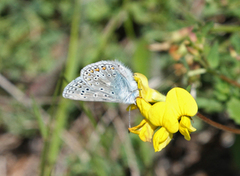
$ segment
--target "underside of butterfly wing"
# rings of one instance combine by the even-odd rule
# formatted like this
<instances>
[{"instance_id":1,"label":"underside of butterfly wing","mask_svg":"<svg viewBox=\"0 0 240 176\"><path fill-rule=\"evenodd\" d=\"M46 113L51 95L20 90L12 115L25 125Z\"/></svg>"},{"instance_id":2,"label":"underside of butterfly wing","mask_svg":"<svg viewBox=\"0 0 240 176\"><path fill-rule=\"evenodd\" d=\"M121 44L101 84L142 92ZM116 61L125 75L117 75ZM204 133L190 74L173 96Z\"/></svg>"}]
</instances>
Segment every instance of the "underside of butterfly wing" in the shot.
<instances>
[{"instance_id":1,"label":"underside of butterfly wing","mask_svg":"<svg viewBox=\"0 0 240 176\"><path fill-rule=\"evenodd\" d=\"M65 98L77 100L86 101L91 101L110 102L118 102L116 103L122 102L117 99L115 94L111 92L107 92L99 90L93 89L86 84L81 77L78 77L67 85L64 90L63 93L63 97Z\"/></svg>"},{"instance_id":2,"label":"underside of butterfly wing","mask_svg":"<svg viewBox=\"0 0 240 176\"><path fill-rule=\"evenodd\" d=\"M135 100L138 95L137 84L134 80L132 76L132 72L127 68L123 66L120 62L114 61L99 61L101 62L94 63L87 66L82 69L79 77L67 85L63 93L63 97L76 100L89 101L94 101L113 102L131 104L135 103Z\"/></svg>"}]
</instances>

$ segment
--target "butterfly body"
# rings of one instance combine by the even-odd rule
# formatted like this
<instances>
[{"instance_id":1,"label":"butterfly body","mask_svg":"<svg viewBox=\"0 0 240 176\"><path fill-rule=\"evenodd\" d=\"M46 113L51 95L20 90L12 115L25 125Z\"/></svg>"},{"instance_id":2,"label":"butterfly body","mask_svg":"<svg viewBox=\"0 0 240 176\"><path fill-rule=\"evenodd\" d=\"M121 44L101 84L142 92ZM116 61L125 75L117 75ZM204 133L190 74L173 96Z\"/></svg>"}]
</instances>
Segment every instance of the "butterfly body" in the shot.
<instances>
[{"instance_id":1,"label":"butterfly body","mask_svg":"<svg viewBox=\"0 0 240 176\"><path fill-rule=\"evenodd\" d=\"M91 101L112 102L130 104L135 104L135 100L139 93L137 86L137 84L133 78L133 74L130 69L127 68L117 61L101 61L88 65L81 70L80 76L68 84L65 88L63 92L63 97L76 100L87 101Z\"/></svg>"}]
</instances>

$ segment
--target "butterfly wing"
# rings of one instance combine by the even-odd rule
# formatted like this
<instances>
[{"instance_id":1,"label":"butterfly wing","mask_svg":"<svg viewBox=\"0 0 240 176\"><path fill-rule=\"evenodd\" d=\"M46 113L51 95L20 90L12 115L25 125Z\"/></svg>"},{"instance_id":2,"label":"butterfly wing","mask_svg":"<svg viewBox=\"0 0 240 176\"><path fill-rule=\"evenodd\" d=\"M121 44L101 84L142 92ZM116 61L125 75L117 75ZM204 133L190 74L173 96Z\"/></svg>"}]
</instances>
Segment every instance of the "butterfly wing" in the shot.
<instances>
[{"instance_id":1,"label":"butterfly wing","mask_svg":"<svg viewBox=\"0 0 240 176\"><path fill-rule=\"evenodd\" d=\"M63 97L65 98L77 100L86 101L94 101L111 102L115 102L119 103L120 102L116 97L116 96L111 94L111 92L107 92L95 89L90 86L80 77L78 77L67 85L64 90L63 93Z\"/></svg>"},{"instance_id":2,"label":"butterfly wing","mask_svg":"<svg viewBox=\"0 0 240 176\"><path fill-rule=\"evenodd\" d=\"M63 92L63 97L76 100L89 101L94 101L113 102L131 104L135 102L135 99L138 95L136 91L137 89L137 83L133 80L131 71L123 66L119 62L113 61L101 61L96 63L91 64L83 68L79 77L74 80L67 85ZM133 90L135 92L133 95Z\"/></svg>"}]
</instances>

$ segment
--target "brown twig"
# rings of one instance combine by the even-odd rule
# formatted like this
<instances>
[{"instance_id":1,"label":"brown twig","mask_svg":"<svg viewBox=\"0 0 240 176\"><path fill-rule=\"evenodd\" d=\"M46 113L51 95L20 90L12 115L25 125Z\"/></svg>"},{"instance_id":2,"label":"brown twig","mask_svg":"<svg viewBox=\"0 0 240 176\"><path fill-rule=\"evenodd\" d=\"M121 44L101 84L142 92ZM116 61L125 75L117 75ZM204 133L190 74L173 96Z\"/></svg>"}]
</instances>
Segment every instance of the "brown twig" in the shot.
<instances>
[{"instance_id":1,"label":"brown twig","mask_svg":"<svg viewBox=\"0 0 240 176\"><path fill-rule=\"evenodd\" d=\"M236 86L236 87L240 88L240 84L239 83L235 81L230 79L227 77L223 75L218 75L221 79L231 84Z\"/></svg>"},{"instance_id":2,"label":"brown twig","mask_svg":"<svg viewBox=\"0 0 240 176\"><path fill-rule=\"evenodd\" d=\"M208 72L213 74L217 76L221 79L239 88L240 88L240 83L237 82L231 79L224 75L220 74L213 70L208 70Z\"/></svg>"},{"instance_id":3,"label":"brown twig","mask_svg":"<svg viewBox=\"0 0 240 176\"><path fill-rule=\"evenodd\" d=\"M240 134L240 129L232 128L218 123L213 121L210 119L206 117L200 113L198 112L196 115L205 122L214 127L222 130L237 134Z\"/></svg>"}]
</instances>

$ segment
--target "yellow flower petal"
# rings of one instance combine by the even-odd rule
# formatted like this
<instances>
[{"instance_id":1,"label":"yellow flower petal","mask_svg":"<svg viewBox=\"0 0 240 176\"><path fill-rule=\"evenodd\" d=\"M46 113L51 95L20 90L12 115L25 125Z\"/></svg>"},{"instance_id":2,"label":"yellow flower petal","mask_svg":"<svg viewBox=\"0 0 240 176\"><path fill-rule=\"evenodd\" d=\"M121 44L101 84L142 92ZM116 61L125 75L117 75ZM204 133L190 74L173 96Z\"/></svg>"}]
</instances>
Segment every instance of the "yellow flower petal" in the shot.
<instances>
[{"instance_id":1,"label":"yellow flower petal","mask_svg":"<svg viewBox=\"0 0 240 176\"><path fill-rule=\"evenodd\" d=\"M166 128L170 133L176 133L178 130L179 125L178 122L177 118L174 114L174 109L172 109L171 104L169 104L165 102L160 102L153 104L149 111L148 116L148 118L145 116L153 125L158 126L162 126Z\"/></svg>"},{"instance_id":2,"label":"yellow flower petal","mask_svg":"<svg viewBox=\"0 0 240 176\"><path fill-rule=\"evenodd\" d=\"M180 121L179 128L180 133L184 136L185 139L189 141L190 139L191 141L190 133L195 131L197 130L193 127L192 127L190 118L186 116L182 116Z\"/></svg>"},{"instance_id":3,"label":"yellow flower petal","mask_svg":"<svg viewBox=\"0 0 240 176\"><path fill-rule=\"evenodd\" d=\"M184 89L176 87L176 88L171 89L168 93L166 97L166 101L167 103L171 103L173 107L174 110L175 108L178 118L179 118L183 115L189 116L193 116L197 113L198 109L198 107L195 100L191 95L191 94Z\"/></svg>"},{"instance_id":4,"label":"yellow flower petal","mask_svg":"<svg viewBox=\"0 0 240 176\"><path fill-rule=\"evenodd\" d=\"M148 81L146 77L146 76L140 73L134 73L134 78L137 83L138 83L139 94L140 98L141 96L145 101L150 102L165 101L165 96L161 94L157 91L151 88L150 89L148 85Z\"/></svg>"},{"instance_id":5,"label":"yellow flower petal","mask_svg":"<svg viewBox=\"0 0 240 176\"><path fill-rule=\"evenodd\" d=\"M152 105L144 100L143 98L136 98L136 103L141 113L144 117L148 119L148 113Z\"/></svg>"},{"instance_id":6,"label":"yellow flower petal","mask_svg":"<svg viewBox=\"0 0 240 176\"><path fill-rule=\"evenodd\" d=\"M150 123L145 119L143 119L140 124L134 127L128 129L132 133L138 134L141 140L145 142L151 142L154 131L156 128L155 126Z\"/></svg>"},{"instance_id":7,"label":"yellow flower petal","mask_svg":"<svg viewBox=\"0 0 240 176\"><path fill-rule=\"evenodd\" d=\"M173 136L173 134L168 132L166 129L167 128L161 127L154 135L153 140L153 144L155 151L155 152L159 152L160 151L168 145L171 140Z\"/></svg>"}]
</instances>

